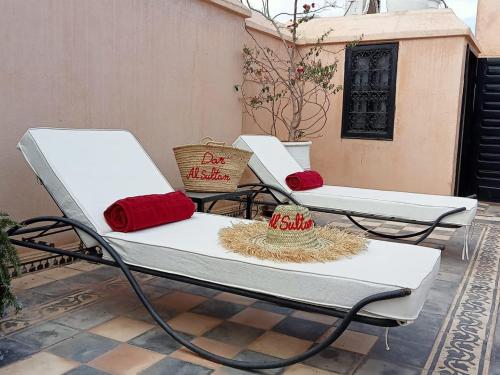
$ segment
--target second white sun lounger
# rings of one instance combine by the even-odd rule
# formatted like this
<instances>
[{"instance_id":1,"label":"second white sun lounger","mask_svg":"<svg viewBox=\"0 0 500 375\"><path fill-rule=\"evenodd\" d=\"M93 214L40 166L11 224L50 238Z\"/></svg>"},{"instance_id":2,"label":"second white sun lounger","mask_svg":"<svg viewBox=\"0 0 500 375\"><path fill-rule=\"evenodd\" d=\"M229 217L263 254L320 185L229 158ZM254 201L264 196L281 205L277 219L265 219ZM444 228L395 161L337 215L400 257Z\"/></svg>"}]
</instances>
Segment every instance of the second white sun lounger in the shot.
<instances>
[{"instance_id":1,"label":"second white sun lounger","mask_svg":"<svg viewBox=\"0 0 500 375\"><path fill-rule=\"evenodd\" d=\"M254 153L248 165L256 175L263 183L280 188L293 196L297 201L313 210L344 214L350 217L357 216L422 224L432 226L436 219L448 212L463 208L462 211L442 218L440 224L455 226L466 226L463 257L468 257L468 243L469 229L473 222L477 208L477 200L468 198L387 191L335 186L326 186L306 191L292 191L286 184L285 180L288 175L303 170L276 137L257 135L242 135L232 145Z\"/></svg>"}]
</instances>

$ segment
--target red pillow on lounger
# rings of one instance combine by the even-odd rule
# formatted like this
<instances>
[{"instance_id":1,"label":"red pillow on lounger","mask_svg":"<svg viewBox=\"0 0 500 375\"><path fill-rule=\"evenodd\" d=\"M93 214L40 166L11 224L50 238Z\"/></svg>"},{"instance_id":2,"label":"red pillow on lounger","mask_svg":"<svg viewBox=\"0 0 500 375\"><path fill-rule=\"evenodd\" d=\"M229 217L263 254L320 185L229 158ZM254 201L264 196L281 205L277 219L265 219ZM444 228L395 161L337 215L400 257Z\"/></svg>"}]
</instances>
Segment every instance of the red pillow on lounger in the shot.
<instances>
[{"instance_id":1,"label":"red pillow on lounger","mask_svg":"<svg viewBox=\"0 0 500 375\"><path fill-rule=\"evenodd\" d=\"M158 194L130 197L118 200L105 210L104 216L108 224L114 231L125 232L130 232L183 220L190 218L196 209L191 199L181 192L174 192L165 194Z\"/></svg>"},{"instance_id":2,"label":"red pillow on lounger","mask_svg":"<svg viewBox=\"0 0 500 375\"><path fill-rule=\"evenodd\" d=\"M286 183L291 190L296 191L300 191L312 189L317 188L323 186L323 180L321 176L318 172L314 171L304 171L302 172L297 172L290 175L286 177Z\"/></svg>"}]
</instances>

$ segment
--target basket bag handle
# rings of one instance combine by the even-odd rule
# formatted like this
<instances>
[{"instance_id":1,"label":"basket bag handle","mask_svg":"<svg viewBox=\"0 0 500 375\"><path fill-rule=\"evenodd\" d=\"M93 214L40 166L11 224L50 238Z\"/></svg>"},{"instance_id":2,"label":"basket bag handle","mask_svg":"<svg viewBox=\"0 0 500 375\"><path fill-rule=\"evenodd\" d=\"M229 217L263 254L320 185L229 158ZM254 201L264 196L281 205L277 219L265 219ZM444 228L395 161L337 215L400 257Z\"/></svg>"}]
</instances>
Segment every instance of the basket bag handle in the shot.
<instances>
[{"instance_id":1,"label":"basket bag handle","mask_svg":"<svg viewBox=\"0 0 500 375\"><path fill-rule=\"evenodd\" d=\"M200 141L200 144L207 145L224 146L227 144L224 142L220 142L216 141L212 138L208 136L207 137L203 137Z\"/></svg>"}]
</instances>

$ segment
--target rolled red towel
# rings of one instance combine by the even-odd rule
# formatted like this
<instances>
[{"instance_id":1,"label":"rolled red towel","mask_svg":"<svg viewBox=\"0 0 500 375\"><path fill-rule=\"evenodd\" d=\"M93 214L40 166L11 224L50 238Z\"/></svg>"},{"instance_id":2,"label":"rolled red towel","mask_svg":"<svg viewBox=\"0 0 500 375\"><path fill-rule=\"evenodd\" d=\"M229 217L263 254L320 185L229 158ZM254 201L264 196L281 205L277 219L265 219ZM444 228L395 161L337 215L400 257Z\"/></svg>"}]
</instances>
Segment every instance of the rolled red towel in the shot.
<instances>
[{"instance_id":1,"label":"rolled red towel","mask_svg":"<svg viewBox=\"0 0 500 375\"><path fill-rule=\"evenodd\" d=\"M183 220L190 218L196 209L191 199L181 192L174 192L165 194L158 194L130 197L118 200L105 210L104 216L108 224L114 231L125 232L130 232Z\"/></svg>"},{"instance_id":2,"label":"rolled red towel","mask_svg":"<svg viewBox=\"0 0 500 375\"><path fill-rule=\"evenodd\" d=\"M290 175L286 177L286 182L289 188L295 191L300 191L312 189L317 188L323 186L323 180L321 176L318 172L314 171L304 171L302 172L297 172Z\"/></svg>"}]
</instances>

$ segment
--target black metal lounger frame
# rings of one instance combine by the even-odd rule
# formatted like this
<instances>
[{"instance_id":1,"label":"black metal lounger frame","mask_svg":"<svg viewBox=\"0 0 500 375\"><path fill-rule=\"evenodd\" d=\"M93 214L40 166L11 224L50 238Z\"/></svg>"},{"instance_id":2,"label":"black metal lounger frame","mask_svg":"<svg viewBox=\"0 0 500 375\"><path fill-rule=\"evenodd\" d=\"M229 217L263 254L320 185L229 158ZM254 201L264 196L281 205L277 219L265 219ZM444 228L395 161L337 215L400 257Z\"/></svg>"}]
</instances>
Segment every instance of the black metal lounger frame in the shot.
<instances>
[{"instance_id":1,"label":"black metal lounger frame","mask_svg":"<svg viewBox=\"0 0 500 375\"><path fill-rule=\"evenodd\" d=\"M259 186L263 189L258 190L252 199L247 204L251 204L257 195L262 193L271 195L275 201L281 204L281 200L274 193L278 193L286 197L291 203L302 205L312 211L341 215L345 216L355 225L366 232L379 237L387 239L399 240L418 237L411 242L414 244L420 244L438 227L452 228L456 229L461 227L461 225L442 223L444 219L450 216L461 212L466 211L466 207L457 208L444 213L438 217L433 221L421 221L396 217L371 214L352 211L333 209L304 205L292 198L290 194L282 189L271 185L262 183L252 184L254 183L240 185L239 187L244 187ZM406 223L427 226L427 228L421 230L413 233L398 235L389 234L380 232L367 228L357 221L355 217L367 218L375 220L389 221ZM250 168L256 177L260 179L254 171ZM469 246L466 241L465 250ZM445 249L442 245L439 249Z\"/></svg>"},{"instance_id":2,"label":"black metal lounger frame","mask_svg":"<svg viewBox=\"0 0 500 375\"><path fill-rule=\"evenodd\" d=\"M400 298L409 296L412 291L406 288L370 295L357 302L351 309L340 309L315 305L242 289L191 278L132 265L127 265L120 256L96 231L77 221L66 217L43 216L23 221L20 226L12 228L7 232L10 240L14 245L67 256L92 262L120 268L139 299L149 313L165 332L179 343L205 359L227 366L242 369L267 369L285 367L301 362L317 354L329 346L339 338L352 321L384 327L391 327L400 326L400 321L363 315L359 313L364 307L374 302ZM210 352L190 342L173 330L171 326L162 319L141 288L131 271L143 273L232 293L304 311L337 317L343 319L326 338L303 353L286 359L282 359L270 362L257 362L243 361L226 358ZM79 230L92 238L99 245L86 249L85 253L70 251L51 246L35 239L69 230ZM261 184L246 184L270 191L275 191L286 196L292 203L299 204L289 194L272 186ZM113 260L107 260L102 257L102 251L107 252ZM27 238L18 239L17 236L38 233ZM52 223L48 225L32 226L41 223Z\"/></svg>"}]
</instances>

